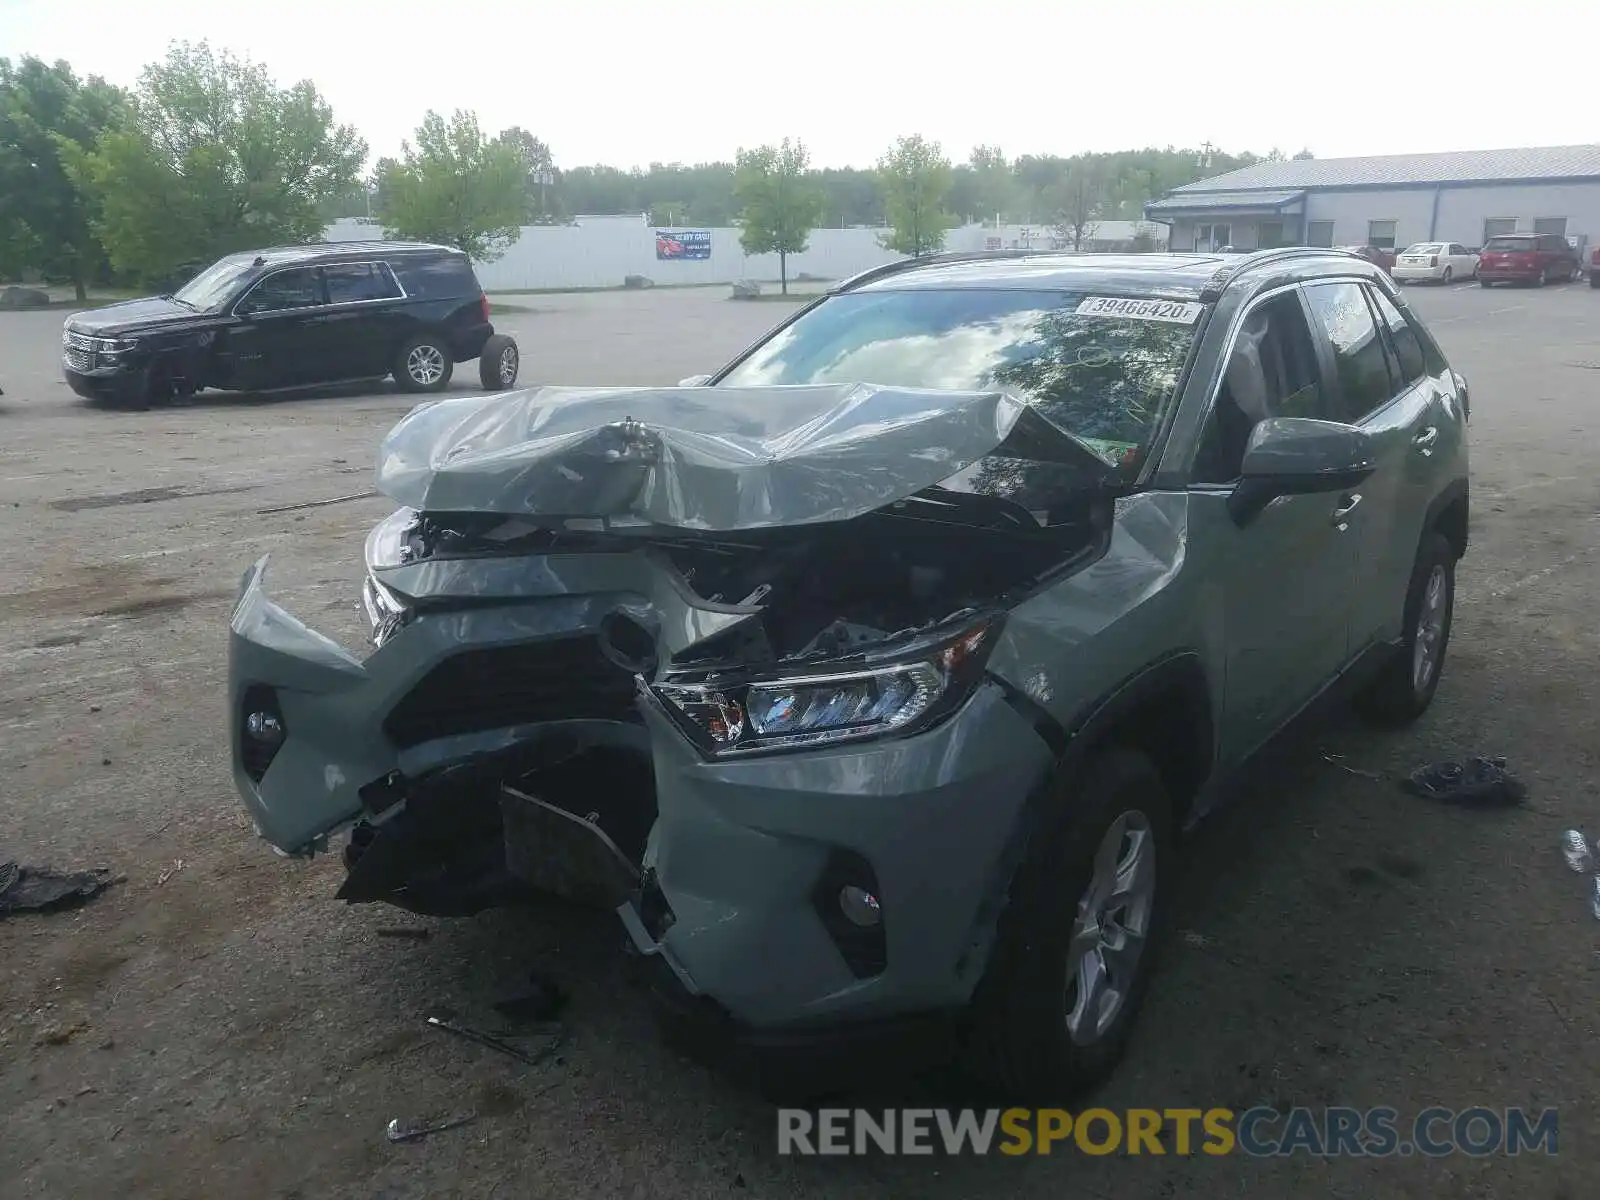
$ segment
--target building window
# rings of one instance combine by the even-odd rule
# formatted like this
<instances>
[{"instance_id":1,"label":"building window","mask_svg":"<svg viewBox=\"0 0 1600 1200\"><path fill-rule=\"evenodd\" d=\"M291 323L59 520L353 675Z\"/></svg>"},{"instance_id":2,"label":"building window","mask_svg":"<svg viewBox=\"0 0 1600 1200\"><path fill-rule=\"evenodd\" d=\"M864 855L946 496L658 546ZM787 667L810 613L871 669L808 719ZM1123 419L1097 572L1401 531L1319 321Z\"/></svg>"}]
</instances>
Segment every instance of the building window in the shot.
<instances>
[{"instance_id":1,"label":"building window","mask_svg":"<svg viewBox=\"0 0 1600 1200\"><path fill-rule=\"evenodd\" d=\"M1284 245L1284 224L1280 221L1273 222L1261 222L1258 226L1258 248L1263 249L1275 248Z\"/></svg>"},{"instance_id":2,"label":"building window","mask_svg":"<svg viewBox=\"0 0 1600 1200\"><path fill-rule=\"evenodd\" d=\"M1484 240L1486 244L1493 237L1516 233L1517 221L1515 217L1503 218L1487 218L1484 223Z\"/></svg>"},{"instance_id":3,"label":"building window","mask_svg":"<svg viewBox=\"0 0 1600 1200\"><path fill-rule=\"evenodd\" d=\"M1396 228L1397 222L1393 220L1376 220L1369 222L1367 244L1374 247L1388 249L1393 249L1396 244Z\"/></svg>"},{"instance_id":4,"label":"building window","mask_svg":"<svg viewBox=\"0 0 1600 1200\"><path fill-rule=\"evenodd\" d=\"M1535 218L1534 225L1534 232L1538 234L1565 237L1566 231L1567 218L1562 217Z\"/></svg>"},{"instance_id":5,"label":"building window","mask_svg":"<svg viewBox=\"0 0 1600 1200\"><path fill-rule=\"evenodd\" d=\"M1331 247L1333 243L1334 223L1330 221L1312 221L1307 223L1307 245L1317 247Z\"/></svg>"},{"instance_id":6,"label":"building window","mask_svg":"<svg viewBox=\"0 0 1600 1200\"><path fill-rule=\"evenodd\" d=\"M1195 251L1215 251L1231 244L1231 226L1224 224L1203 224L1196 227Z\"/></svg>"}]
</instances>

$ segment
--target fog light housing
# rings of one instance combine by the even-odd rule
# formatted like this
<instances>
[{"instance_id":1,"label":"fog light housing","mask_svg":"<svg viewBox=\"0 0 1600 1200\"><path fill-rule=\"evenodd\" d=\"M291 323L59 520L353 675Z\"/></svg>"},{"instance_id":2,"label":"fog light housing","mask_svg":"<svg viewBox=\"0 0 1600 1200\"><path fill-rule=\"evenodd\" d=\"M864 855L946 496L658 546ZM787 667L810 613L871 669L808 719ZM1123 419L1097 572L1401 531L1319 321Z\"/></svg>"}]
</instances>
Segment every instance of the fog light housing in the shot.
<instances>
[{"instance_id":1,"label":"fog light housing","mask_svg":"<svg viewBox=\"0 0 1600 1200\"><path fill-rule=\"evenodd\" d=\"M855 885L847 885L840 890L838 901L843 915L853 924L863 928L870 928L881 924L881 906L877 896Z\"/></svg>"},{"instance_id":2,"label":"fog light housing","mask_svg":"<svg viewBox=\"0 0 1600 1200\"><path fill-rule=\"evenodd\" d=\"M241 702L238 737L240 766L253 782L260 782L287 738L287 727L274 690L263 685L253 685L246 690Z\"/></svg>"},{"instance_id":3,"label":"fog light housing","mask_svg":"<svg viewBox=\"0 0 1600 1200\"><path fill-rule=\"evenodd\" d=\"M887 942L879 883L872 865L860 853L837 846L831 851L811 892L812 907L851 974L860 980L884 973L887 966Z\"/></svg>"}]
</instances>

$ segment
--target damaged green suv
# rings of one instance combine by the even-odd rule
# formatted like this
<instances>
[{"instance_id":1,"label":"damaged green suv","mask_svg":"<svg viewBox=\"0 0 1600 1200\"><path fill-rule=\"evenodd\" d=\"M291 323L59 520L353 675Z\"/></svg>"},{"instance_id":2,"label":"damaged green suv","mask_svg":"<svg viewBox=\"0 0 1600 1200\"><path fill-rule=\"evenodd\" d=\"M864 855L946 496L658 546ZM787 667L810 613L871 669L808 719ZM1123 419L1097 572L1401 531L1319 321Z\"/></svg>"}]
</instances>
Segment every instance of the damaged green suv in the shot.
<instances>
[{"instance_id":1,"label":"damaged green suv","mask_svg":"<svg viewBox=\"0 0 1600 1200\"><path fill-rule=\"evenodd\" d=\"M947 255L868 271L810 304L717 374L663 389L542 389L424 404L392 430L379 453L377 487L402 507L367 539L365 598L376 648L362 658L305 627L264 594L265 558L248 571L231 618L230 722L235 781L261 835L285 854L309 854L346 828L344 899L454 915L549 892L615 911L668 1009L753 1045L839 1045L928 1017L954 1028L972 1068L1015 1095L1066 1095L1115 1062L1145 987L1171 892L1175 833L1216 804L1235 769L1314 699L1344 683L1371 717L1395 725L1418 717L1434 697L1450 632L1455 567L1468 539L1467 388L1385 274L1333 250L1279 250L1244 256Z\"/></svg>"}]
</instances>

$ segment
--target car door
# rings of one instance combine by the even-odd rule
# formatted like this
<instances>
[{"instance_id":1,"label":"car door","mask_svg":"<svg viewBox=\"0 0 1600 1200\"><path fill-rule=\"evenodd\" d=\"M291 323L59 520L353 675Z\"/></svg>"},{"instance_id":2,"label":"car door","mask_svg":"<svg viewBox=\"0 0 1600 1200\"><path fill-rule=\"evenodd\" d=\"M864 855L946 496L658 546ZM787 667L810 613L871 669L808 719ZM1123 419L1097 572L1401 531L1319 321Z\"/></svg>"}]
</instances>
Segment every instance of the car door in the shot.
<instances>
[{"instance_id":1,"label":"car door","mask_svg":"<svg viewBox=\"0 0 1600 1200\"><path fill-rule=\"evenodd\" d=\"M384 262L330 263L322 268L327 294L327 307L317 318L326 339L327 357L331 378L348 379L382 376L390 371L393 352L403 338L404 315L397 310L403 294L390 268Z\"/></svg>"},{"instance_id":2,"label":"car door","mask_svg":"<svg viewBox=\"0 0 1600 1200\"><path fill-rule=\"evenodd\" d=\"M1206 589L1215 597L1223 617L1218 635L1225 666L1222 752L1230 762L1249 754L1318 693L1341 669L1348 656L1349 620L1356 553L1348 498L1340 493L1282 496L1242 524L1230 514L1228 498L1238 485L1243 454L1251 431L1260 421L1273 416L1331 417L1329 382L1314 343L1300 291L1290 286L1254 300L1232 328L1226 368L1213 393L1190 478L1190 557L1207 575Z\"/></svg>"},{"instance_id":3,"label":"car door","mask_svg":"<svg viewBox=\"0 0 1600 1200\"><path fill-rule=\"evenodd\" d=\"M327 378L328 330L316 320L323 310L323 285L318 267L291 267L265 274L233 306L233 320L224 346L229 375L235 386L245 390L260 390L317 382Z\"/></svg>"},{"instance_id":4,"label":"car door","mask_svg":"<svg viewBox=\"0 0 1600 1200\"><path fill-rule=\"evenodd\" d=\"M1404 597L1417 550L1425 501L1418 505L1417 469L1427 464L1440 435L1437 422L1429 421L1438 404L1443 381L1428 374L1420 342L1397 305L1375 286L1350 280L1308 284L1305 295L1326 354L1331 354L1339 418L1366 431L1372 440L1377 470L1358 488L1360 509L1351 618L1351 652L1399 635Z\"/></svg>"},{"instance_id":5,"label":"car door","mask_svg":"<svg viewBox=\"0 0 1600 1200\"><path fill-rule=\"evenodd\" d=\"M1475 268L1475 257L1468 253L1462 244L1450 243L1448 249L1455 279L1465 279L1471 277Z\"/></svg>"}]
</instances>

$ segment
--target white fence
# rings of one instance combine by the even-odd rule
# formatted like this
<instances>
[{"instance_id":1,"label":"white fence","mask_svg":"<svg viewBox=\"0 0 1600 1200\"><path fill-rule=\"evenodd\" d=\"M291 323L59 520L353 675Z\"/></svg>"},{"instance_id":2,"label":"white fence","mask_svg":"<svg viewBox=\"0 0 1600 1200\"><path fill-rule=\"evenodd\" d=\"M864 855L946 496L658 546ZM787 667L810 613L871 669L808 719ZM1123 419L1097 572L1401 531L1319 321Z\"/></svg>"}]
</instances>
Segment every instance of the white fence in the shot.
<instances>
[{"instance_id":1,"label":"white fence","mask_svg":"<svg viewBox=\"0 0 1600 1200\"><path fill-rule=\"evenodd\" d=\"M643 222L609 218L570 226L527 226L501 259L477 266L478 276L487 291L611 287L620 286L627 275L644 275L658 285L727 283L738 279L777 280L780 266L776 255L746 256L741 248L738 228L712 228L710 258L663 260L656 256L656 228ZM805 274L826 279L838 279L902 257L879 246L878 238L887 231L864 228L813 230L806 253L788 256L789 279ZM948 231L946 250L980 250L992 245L1050 247L1050 231L1044 228L990 227L971 225ZM381 238L379 227L346 219L329 226L324 235L330 242ZM1096 244L1132 238L1132 222L1103 222L1095 229ZM1165 243L1165 226L1148 226L1161 240Z\"/></svg>"}]
</instances>

